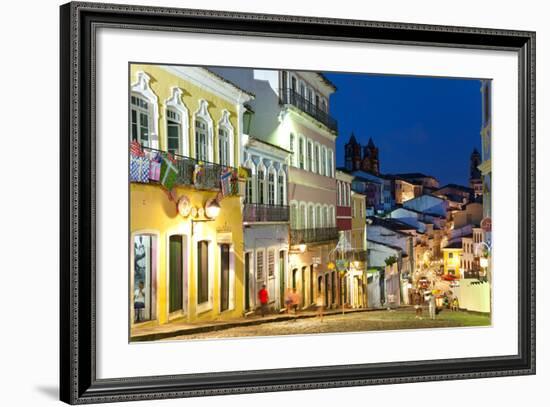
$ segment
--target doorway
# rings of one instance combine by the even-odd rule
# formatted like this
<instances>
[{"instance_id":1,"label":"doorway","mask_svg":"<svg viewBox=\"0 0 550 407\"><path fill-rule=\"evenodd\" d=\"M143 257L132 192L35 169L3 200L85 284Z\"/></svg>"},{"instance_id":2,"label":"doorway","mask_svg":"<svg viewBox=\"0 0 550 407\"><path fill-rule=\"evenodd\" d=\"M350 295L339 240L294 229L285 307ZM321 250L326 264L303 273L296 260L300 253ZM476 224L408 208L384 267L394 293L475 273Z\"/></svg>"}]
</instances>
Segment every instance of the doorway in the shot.
<instances>
[{"instance_id":1,"label":"doorway","mask_svg":"<svg viewBox=\"0 0 550 407\"><path fill-rule=\"evenodd\" d=\"M173 312L183 311L184 298L183 291L184 286L183 283L183 264L184 260L183 251L183 235L173 235L169 237L169 313L175 313Z\"/></svg>"}]
</instances>

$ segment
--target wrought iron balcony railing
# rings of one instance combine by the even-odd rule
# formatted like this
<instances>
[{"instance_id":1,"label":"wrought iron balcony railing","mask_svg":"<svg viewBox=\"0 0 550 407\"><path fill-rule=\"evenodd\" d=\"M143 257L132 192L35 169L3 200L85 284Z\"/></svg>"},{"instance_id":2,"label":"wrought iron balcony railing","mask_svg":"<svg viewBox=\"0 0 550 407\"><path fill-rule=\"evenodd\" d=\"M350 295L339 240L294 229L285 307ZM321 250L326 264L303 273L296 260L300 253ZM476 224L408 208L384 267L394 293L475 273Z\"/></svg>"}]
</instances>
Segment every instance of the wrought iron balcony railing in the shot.
<instances>
[{"instance_id":1,"label":"wrought iron balcony railing","mask_svg":"<svg viewBox=\"0 0 550 407\"><path fill-rule=\"evenodd\" d=\"M283 104L291 104L309 115L323 124L333 131L337 132L337 121L313 102L307 99L299 93L289 88L282 88L280 91L280 102Z\"/></svg>"},{"instance_id":2,"label":"wrought iron balcony railing","mask_svg":"<svg viewBox=\"0 0 550 407\"><path fill-rule=\"evenodd\" d=\"M234 171L234 167L225 166L218 164L200 160L176 154L172 154L173 160L177 169L176 185L193 185L195 188L203 190L219 190L221 187L220 181L222 173L228 170ZM239 189L238 182L231 180L229 188L231 196L239 193ZM166 154L162 151L148 147L142 147L143 151L150 156L154 153ZM150 183L156 183L156 181L149 180Z\"/></svg>"},{"instance_id":3,"label":"wrought iron balcony railing","mask_svg":"<svg viewBox=\"0 0 550 407\"><path fill-rule=\"evenodd\" d=\"M243 220L245 222L289 222L289 207L281 205L272 205L248 203L244 203Z\"/></svg>"},{"instance_id":4,"label":"wrought iron balcony railing","mask_svg":"<svg viewBox=\"0 0 550 407\"><path fill-rule=\"evenodd\" d=\"M304 243L324 242L325 241L338 240L339 235L337 227L329 227L325 228L299 229L291 229L290 233L291 243L293 245Z\"/></svg>"}]
</instances>

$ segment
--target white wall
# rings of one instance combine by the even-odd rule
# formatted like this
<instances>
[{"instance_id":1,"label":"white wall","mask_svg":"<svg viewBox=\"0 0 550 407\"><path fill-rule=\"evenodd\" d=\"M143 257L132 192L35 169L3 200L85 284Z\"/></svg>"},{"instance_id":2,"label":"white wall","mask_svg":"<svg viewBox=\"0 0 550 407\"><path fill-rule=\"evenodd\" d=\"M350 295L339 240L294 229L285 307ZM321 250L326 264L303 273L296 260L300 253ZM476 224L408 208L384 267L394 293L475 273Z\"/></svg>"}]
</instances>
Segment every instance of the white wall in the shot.
<instances>
[{"instance_id":1,"label":"white wall","mask_svg":"<svg viewBox=\"0 0 550 407\"><path fill-rule=\"evenodd\" d=\"M57 405L58 361L58 273L58 30L59 0L7 2L3 9L4 22L0 26L2 63L0 67L2 82L2 146L5 152L0 163L3 175L3 191L0 211L2 267L2 291L0 298L2 313L2 331L0 351L2 387L1 405ZM283 0L275 2L252 2L245 0L158 0L155 5L214 9L347 18L537 30L538 110L538 135L550 133L549 117L550 79L545 73L550 71L550 29L545 2L532 0L518 1L492 1L467 0L454 4L433 0L396 0L392 2L360 2L349 0L330 2ZM475 397L475 405L515 406L546 395L543 389L550 382L548 339L550 296L538 295L538 375L529 377L509 377L448 382L437 382L217 397L190 399L185 401L186 406L267 406L340 405L360 400L369 405L392 405L425 406L441 399L446 407L464 406ZM550 246L549 236L543 233L550 225L548 212L538 211L539 253ZM181 406L180 400L119 404L123 406ZM538 157L542 158L550 153L549 138L541 136L537 141ZM550 171L550 160L538 159L539 184ZM543 256L539 256L538 287L546 287L550 281L542 266ZM548 190L541 188L538 195L539 207L550 198ZM29 238L31 230L42 237L30 252ZM38 174L33 165L40 160L42 181L36 182ZM127 0L134 4L153 4L152 0ZM24 107L34 101L32 114ZM31 132L29 116L35 125Z\"/></svg>"}]
</instances>

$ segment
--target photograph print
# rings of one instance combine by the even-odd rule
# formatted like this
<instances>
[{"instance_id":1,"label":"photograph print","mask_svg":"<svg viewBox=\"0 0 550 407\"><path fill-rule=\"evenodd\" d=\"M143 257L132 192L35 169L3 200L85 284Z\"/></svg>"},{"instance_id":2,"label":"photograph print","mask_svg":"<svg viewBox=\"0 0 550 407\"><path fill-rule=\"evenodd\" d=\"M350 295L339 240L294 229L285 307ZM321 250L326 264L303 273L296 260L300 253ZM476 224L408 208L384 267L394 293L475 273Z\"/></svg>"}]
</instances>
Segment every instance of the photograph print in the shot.
<instances>
[{"instance_id":1,"label":"photograph print","mask_svg":"<svg viewBox=\"0 0 550 407\"><path fill-rule=\"evenodd\" d=\"M128 147L130 207L128 305L130 342L214 339L241 337L491 326L492 304L491 221L491 79L385 75L373 73L324 72L142 63L129 63L129 140Z\"/></svg>"}]
</instances>

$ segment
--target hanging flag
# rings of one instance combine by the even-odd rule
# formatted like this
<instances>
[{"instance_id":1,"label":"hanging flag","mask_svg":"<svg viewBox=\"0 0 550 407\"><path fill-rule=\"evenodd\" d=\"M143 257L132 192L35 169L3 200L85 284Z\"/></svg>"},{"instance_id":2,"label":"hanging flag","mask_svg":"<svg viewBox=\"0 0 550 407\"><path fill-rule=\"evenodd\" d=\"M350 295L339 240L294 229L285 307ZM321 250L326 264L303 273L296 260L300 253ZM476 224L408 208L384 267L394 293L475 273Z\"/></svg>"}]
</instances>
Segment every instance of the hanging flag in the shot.
<instances>
[{"instance_id":1,"label":"hanging flag","mask_svg":"<svg viewBox=\"0 0 550 407\"><path fill-rule=\"evenodd\" d=\"M178 173L177 167L174 162L173 158L169 155L165 156L163 154L162 159L160 173L160 182L166 189L171 190L174 186L176 182Z\"/></svg>"},{"instance_id":2,"label":"hanging flag","mask_svg":"<svg viewBox=\"0 0 550 407\"><path fill-rule=\"evenodd\" d=\"M231 186L232 172L229 170L227 170L221 173L220 179L222 195L227 196L231 194Z\"/></svg>"},{"instance_id":3,"label":"hanging flag","mask_svg":"<svg viewBox=\"0 0 550 407\"><path fill-rule=\"evenodd\" d=\"M130 181L133 182L148 183L149 181L150 161L147 157L143 156L133 156L133 154L130 158Z\"/></svg>"},{"instance_id":4,"label":"hanging flag","mask_svg":"<svg viewBox=\"0 0 550 407\"><path fill-rule=\"evenodd\" d=\"M141 147L141 146L137 140L132 140L130 147L130 152L132 156L139 157L143 157L144 155L144 153Z\"/></svg>"},{"instance_id":5,"label":"hanging flag","mask_svg":"<svg viewBox=\"0 0 550 407\"><path fill-rule=\"evenodd\" d=\"M158 152L154 152L151 154L150 161L150 169L149 176L150 180L157 181L161 180L160 179L160 175L161 165L162 160L161 156Z\"/></svg>"}]
</instances>

